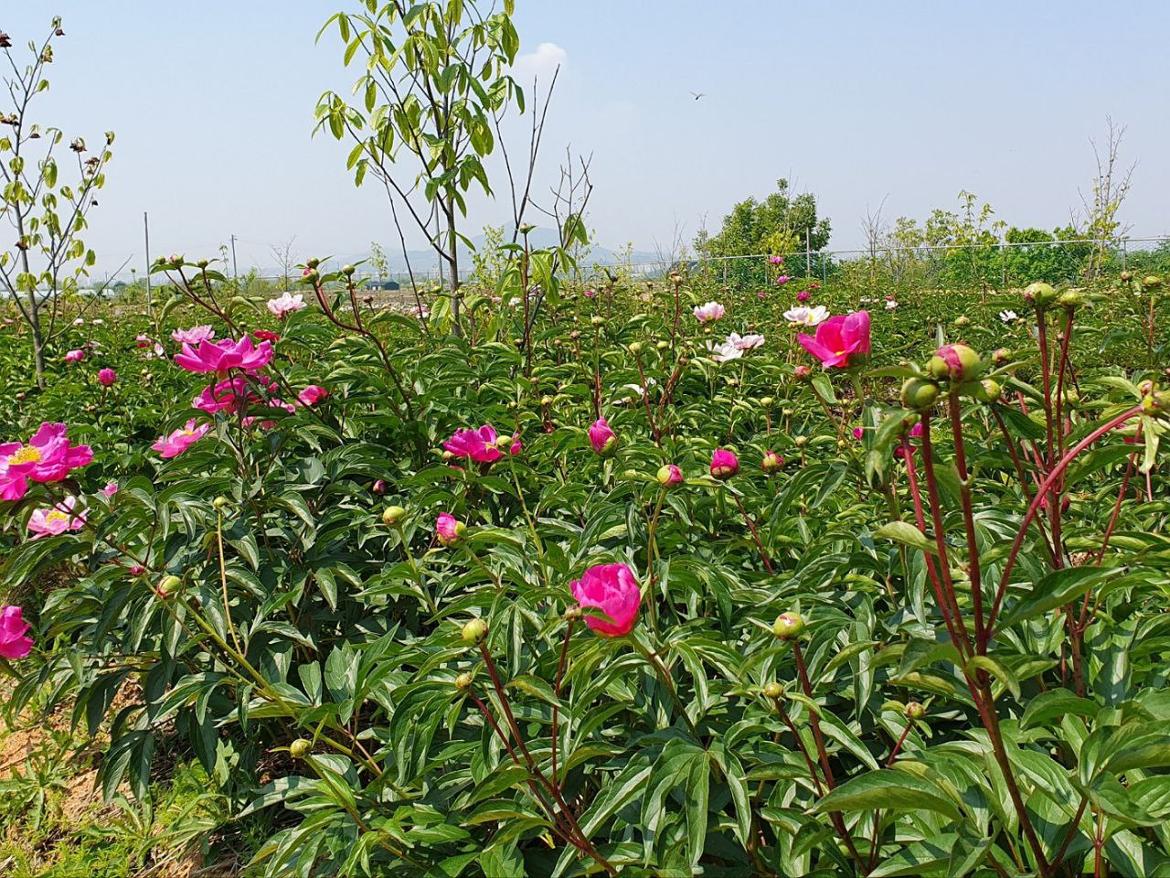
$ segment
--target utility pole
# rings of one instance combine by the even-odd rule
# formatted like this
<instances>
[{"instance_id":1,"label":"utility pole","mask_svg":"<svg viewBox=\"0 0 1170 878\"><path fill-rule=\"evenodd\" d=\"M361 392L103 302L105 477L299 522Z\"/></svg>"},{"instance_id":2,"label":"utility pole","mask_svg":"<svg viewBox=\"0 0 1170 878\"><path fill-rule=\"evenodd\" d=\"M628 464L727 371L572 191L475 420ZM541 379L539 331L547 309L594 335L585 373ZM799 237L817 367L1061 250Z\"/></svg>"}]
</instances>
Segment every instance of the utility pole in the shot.
<instances>
[{"instance_id":1,"label":"utility pole","mask_svg":"<svg viewBox=\"0 0 1170 878\"><path fill-rule=\"evenodd\" d=\"M233 267L233 278L238 280L238 272L236 256L236 249L235 245L236 241L236 237L233 233L230 237L232 255Z\"/></svg>"},{"instance_id":2,"label":"utility pole","mask_svg":"<svg viewBox=\"0 0 1170 878\"><path fill-rule=\"evenodd\" d=\"M809 228L806 228L806 277L811 276L811 233Z\"/></svg>"},{"instance_id":3,"label":"utility pole","mask_svg":"<svg viewBox=\"0 0 1170 878\"><path fill-rule=\"evenodd\" d=\"M145 257L146 265L145 269L146 291L146 298L148 310L153 316L152 288L151 281L151 266L150 251L149 232L148 213L144 210L144 223Z\"/></svg>"}]
</instances>

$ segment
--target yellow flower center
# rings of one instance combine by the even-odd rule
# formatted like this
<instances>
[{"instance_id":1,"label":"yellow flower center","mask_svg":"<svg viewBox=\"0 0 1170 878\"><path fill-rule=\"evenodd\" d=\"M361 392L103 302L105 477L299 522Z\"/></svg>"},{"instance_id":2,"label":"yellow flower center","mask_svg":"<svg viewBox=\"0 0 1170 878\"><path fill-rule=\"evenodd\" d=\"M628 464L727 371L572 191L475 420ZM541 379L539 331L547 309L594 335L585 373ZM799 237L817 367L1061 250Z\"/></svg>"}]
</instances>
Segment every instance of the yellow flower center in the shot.
<instances>
[{"instance_id":1,"label":"yellow flower center","mask_svg":"<svg viewBox=\"0 0 1170 878\"><path fill-rule=\"evenodd\" d=\"M41 454L38 448L32 445L23 446L23 447L8 457L8 465L15 465L39 462L41 459Z\"/></svg>"},{"instance_id":2,"label":"yellow flower center","mask_svg":"<svg viewBox=\"0 0 1170 878\"><path fill-rule=\"evenodd\" d=\"M58 510L52 510L45 514L45 520L46 524L50 524L59 522L68 521L69 516L65 513Z\"/></svg>"}]
</instances>

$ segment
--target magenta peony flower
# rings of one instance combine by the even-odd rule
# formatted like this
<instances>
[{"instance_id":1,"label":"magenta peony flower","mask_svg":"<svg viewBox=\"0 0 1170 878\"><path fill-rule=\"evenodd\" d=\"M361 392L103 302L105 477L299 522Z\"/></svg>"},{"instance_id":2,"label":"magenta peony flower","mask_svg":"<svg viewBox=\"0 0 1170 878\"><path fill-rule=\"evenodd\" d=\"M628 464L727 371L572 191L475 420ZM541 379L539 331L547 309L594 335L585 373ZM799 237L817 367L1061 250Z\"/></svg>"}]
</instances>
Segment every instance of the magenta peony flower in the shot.
<instances>
[{"instance_id":1,"label":"magenta peony flower","mask_svg":"<svg viewBox=\"0 0 1170 878\"><path fill-rule=\"evenodd\" d=\"M97 377L100 384L105 387L109 387L116 383L118 377L116 371L111 368L104 368L98 371Z\"/></svg>"},{"instance_id":2,"label":"magenta peony flower","mask_svg":"<svg viewBox=\"0 0 1170 878\"><path fill-rule=\"evenodd\" d=\"M776 285L781 286L785 285L791 280L790 276L784 274L780 274L775 280Z\"/></svg>"},{"instance_id":3,"label":"magenta peony flower","mask_svg":"<svg viewBox=\"0 0 1170 878\"><path fill-rule=\"evenodd\" d=\"M309 385L298 394L298 399L302 405L311 407L316 405L327 398L330 395L327 389L317 385Z\"/></svg>"},{"instance_id":4,"label":"magenta peony flower","mask_svg":"<svg viewBox=\"0 0 1170 878\"><path fill-rule=\"evenodd\" d=\"M523 451L523 444L520 438L519 432L515 432L511 438L511 442L507 449L510 456L517 456Z\"/></svg>"},{"instance_id":5,"label":"magenta peony flower","mask_svg":"<svg viewBox=\"0 0 1170 878\"><path fill-rule=\"evenodd\" d=\"M33 647L33 640L26 635L31 626L23 620L21 607L5 605L0 608L0 657L10 660L18 660L27 657Z\"/></svg>"},{"instance_id":6,"label":"magenta peony flower","mask_svg":"<svg viewBox=\"0 0 1170 878\"><path fill-rule=\"evenodd\" d=\"M165 459L173 458L183 453L210 430L210 423L199 424L196 420L192 419L187 422L185 426L159 438L151 447Z\"/></svg>"},{"instance_id":7,"label":"magenta peony flower","mask_svg":"<svg viewBox=\"0 0 1170 878\"><path fill-rule=\"evenodd\" d=\"M667 488L671 488L681 484L685 479L680 467L674 464L668 464L661 467L657 473L657 480L662 487Z\"/></svg>"},{"instance_id":8,"label":"magenta peony flower","mask_svg":"<svg viewBox=\"0 0 1170 878\"><path fill-rule=\"evenodd\" d=\"M769 263L776 266L783 265L784 261L783 257L778 255L774 255L769 257Z\"/></svg>"},{"instance_id":9,"label":"magenta peony flower","mask_svg":"<svg viewBox=\"0 0 1170 878\"><path fill-rule=\"evenodd\" d=\"M102 489L101 493L107 498L111 498L119 491L119 484L115 481L109 481Z\"/></svg>"},{"instance_id":10,"label":"magenta peony flower","mask_svg":"<svg viewBox=\"0 0 1170 878\"><path fill-rule=\"evenodd\" d=\"M703 324L716 321L722 318L725 314L725 307L715 301L710 301L702 305L696 306L693 310L694 315L699 322Z\"/></svg>"},{"instance_id":11,"label":"magenta peony flower","mask_svg":"<svg viewBox=\"0 0 1170 878\"><path fill-rule=\"evenodd\" d=\"M83 467L92 462L93 455L89 445L72 446L67 437L67 428L63 423L43 423L26 446L18 442L0 444L0 500L17 500L23 497L27 491L29 481L45 483L59 481L65 478L71 470Z\"/></svg>"},{"instance_id":12,"label":"magenta peony flower","mask_svg":"<svg viewBox=\"0 0 1170 878\"><path fill-rule=\"evenodd\" d=\"M202 342L211 340L215 335L215 331L211 325L198 325L185 330L181 329L172 331L171 338L177 343L182 344L197 345Z\"/></svg>"},{"instance_id":13,"label":"magenta peony flower","mask_svg":"<svg viewBox=\"0 0 1170 878\"><path fill-rule=\"evenodd\" d=\"M438 515L436 523L436 536L441 545L449 547L458 543L465 530L465 525L449 513L443 512Z\"/></svg>"},{"instance_id":14,"label":"magenta peony flower","mask_svg":"<svg viewBox=\"0 0 1170 878\"><path fill-rule=\"evenodd\" d=\"M280 320L284 320L290 314L306 308L302 293L294 295L286 292L279 297L270 300L265 304L269 311Z\"/></svg>"},{"instance_id":15,"label":"magenta peony flower","mask_svg":"<svg viewBox=\"0 0 1170 878\"><path fill-rule=\"evenodd\" d=\"M61 504L64 508L56 507L52 508L44 507L36 509L31 516L28 523L28 530L34 534L33 540L51 535L59 535L69 531L76 531L82 528L86 520L84 514L80 512L74 515L73 510L76 504L76 498L69 496Z\"/></svg>"},{"instance_id":16,"label":"magenta peony flower","mask_svg":"<svg viewBox=\"0 0 1170 878\"><path fill-rule=\"evenodd\" d=\"M842 368L851 365L854 360L870 353L870 316L865 310L830 318L819 325L814 336L799 334L797 340L808 352L820 360L823 366Z\"/></svg>"},{"instance_id":17,"label":"magenta peony flower","mask_svg":"<svg viewBox=\"0 0 1170 878\"><path fill-rule=\"evenodd\" d=\"M458 429L444 444L445 450L458 457L464 457L479 463L493 463L503 455L497 445L497 431L489 424L484 424L478 430L470 429Z\"/></svg>"},{"instance_id":18,"label":"magenta peony flower","mask_svg":"<svg viewBox=\"0 0 1170 878\"><path fill-rule=\"evenodd\" d=\"M615 448L618 440L616 435L603 416L593 423L588 429L588 437L594 451L600 455L607 454Z\"/></svg>"},{"instance_id":19,"label":"magenta peony flower","mask_svg":"<svg viewBox=\"0 0 1170 878\"><path fill-rule=\"evenodd\" d=\"M225 376L230 369L240 369L247 372L254 372L269 364L273 357L273 350L270 342L265 341L258 346L254 346L251 337L245 336L237 342L229 338L216 342L205 340L194 347L189 344L183 343L181 353L175 355L174 359L177 364L188 371L199 373L214 372Z\"/></svg>"},{"instance_id":20,"label":"magenta peony flower","mask_svg":"<svg viewBox=\"0 0 1170 878\"><path fill-rule=\"evenodd\" d=\"M864 435L864 430L861 426L853 428L852 433L854 440L861 440Z\"/></svg>"},{"instance_id":21,"label":"magenta peony flower","mask_svg":"<svg viewBox=\"0 0 1170 878\"><path fill-rule=\"evenodd\" d=\"M710 472L713 477L720 479L726 479L737 474L739 467L738 457L732 451L718 447L713 454L710 466Z\"/></svg>"},{"instance_id":22,"label":"magenta peony flower","mask_svg":"<svg viewBox=\"0 0 1170 878\"><path fill-rule=\"evenodd\" d=\"M263 400L246 378L241 376L221 381L213 386L206 387L193 400L192 407L211 414L226 411L237 413L248 407L261 405ZM268 383L261 379L260 384Z\"/></svg>"},{"instance_id":23,"label":"magenta peony flower","mask_svg":"<svg viewBox=\"0 0 1170 878\"><path fill-rule=\"evenodd\" d=\"M601 609L609 619L586 615L586 623L590 629L603 636L614 637L626 635L632 630L638 614L642 598L639 586L628 565L618 563L605 565L597 565L586 569L581 578L570 583L570 592L582 607Z\"/></svg>"},{"instance_id":24,"label":"magenta peony flower","mask_svg":"<svg viewBox=\"0 0 1170 878\"><path fill-rule=\"evenodd\" d=\"M811 294L809 290L802 290L798 292L796 297L798 302L804 303L810 300Z\"/></svg>"},{"instance_id":25,"label":"magenta peony flower","mask_svg":"<svg viewBox=\"0 0 1170 878\"><path fill-rule=\"evenodd\" d=\"M84 360L86 356L85 351L81 349L75 349L67 352L64 358L64 361L71 364L80 362Z\"/></svg>"},{"instance_id":26,"label":"magenta peony flower","mask_svg":"<svg viewBox=\"0 0 1170 878\"><path fill-rule=\"evenodd\" d=\"M263 342L264 341L275 343L280 340L280 336L278 333L268 330L260 329L258 330L253 330L249 333L255 340Z\"/></svg>"}]
</instances>

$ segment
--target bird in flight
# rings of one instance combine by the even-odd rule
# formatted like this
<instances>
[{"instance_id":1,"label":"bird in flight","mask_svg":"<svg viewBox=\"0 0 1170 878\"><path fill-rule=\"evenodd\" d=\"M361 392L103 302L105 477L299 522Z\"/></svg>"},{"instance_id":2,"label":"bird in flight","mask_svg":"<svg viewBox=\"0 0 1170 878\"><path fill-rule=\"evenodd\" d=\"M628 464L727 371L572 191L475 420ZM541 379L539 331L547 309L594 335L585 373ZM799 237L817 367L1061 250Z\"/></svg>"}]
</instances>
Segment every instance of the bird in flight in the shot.
<instances>
[{"instance_id":1,"label":"bird in flight","mask_svg":"<svg viewBox=\"0 0 1170 878\"><path fill-rule=\"evenodd\" d=\"M695 101L699 100L705 96L705 93L698 93L692 91L690 93Z\"/></svg>"}]
</instances>

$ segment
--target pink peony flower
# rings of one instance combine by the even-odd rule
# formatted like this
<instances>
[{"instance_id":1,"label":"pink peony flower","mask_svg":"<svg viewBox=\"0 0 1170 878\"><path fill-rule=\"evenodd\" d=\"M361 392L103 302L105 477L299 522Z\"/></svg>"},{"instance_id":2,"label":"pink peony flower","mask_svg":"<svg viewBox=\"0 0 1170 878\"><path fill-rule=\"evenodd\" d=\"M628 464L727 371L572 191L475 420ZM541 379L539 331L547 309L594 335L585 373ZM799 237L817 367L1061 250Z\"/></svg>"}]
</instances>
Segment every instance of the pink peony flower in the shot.
<instances>
[{"instance_id":1,"label":"pink peony flower","mask_svg":"<svg viewBox=\"0 0 1170 878\"><path fill-rule=\"evenodd\" d=\"M92 462L93 455L89 445L72 446L67 437L67 428L63 423L43 423L26 446L18 442L0 444L0 500L17 500L23 497L27 491L29 481L45 483L59 481L65 478L71 470L83 467Z\"/></svg>"},{"instance_id":2,"label":"pink peony flower","mask_svg":"<svg viewBox=\"0 0 1170 878\"><path fill-rule=\"evenodd\" d=\"M57 507L44 507L36 509L31 516L28 523L28 530L34 534L33 539L37 539L51 535L59 535L69 531L76 531L81 529L85 523L84 513L73 514L73 510L76 504L76 498L69 496Z\"/></svg>"},{"instance_id":3,"label":"pink peony flower","mask_svg":"<svg viewBox=\"0 0 1170 878\"><path fill-rule=\"evenodd\" d=\"M713 454L710 466L710 472L713 477L720 479L726 479L737 474L739 467L738 457L732 451L718 447Z\"/></svg>"},{"instance_id":4,"label":"pink peony flower","mask_svg":"<svg viewBox=\"0 0 1170 878\"><path fill-rule=\"evenodd\" d=\"M144 334L138 334L135 339L136 347L141 349L150 347L153 343L152 339L148 336Z\"/></svg>"},{"instance_id":5,"label":"pink peony flower","mask_svg":"<svg viewBox=\"0 0 1170 878\"><path fill-rule=\"evenodd\" d=\"M215 335L215 331L211 325L199 325L183 330L175 330L171 333L171 337L175 342L180 344L197 345L205 341L210 341Z\"/></svg>"},{"instance_id":6,"label":"pink peony flower","mask_svg":"<svg viewBox=\"0 0 1170 878\"><path fill-rule=\"evenodd\" d=\"M760 289L757 293L757 298L760 300L765 300L767 296L766 291Z\"/></svg>"},{"instance_id":7,"label":"pink peony flower","mask_svg":"<svg viewBox=\"0 0 1170 878\"><path fill-rule=\"evenodd\" d=\"M776 286L782 286L787 284L791 280L790 276L784 274L780 274L775 280Z\"/></svg>"},{"instance_id":8,"label":"pink peony flower","mask_svg":"<svg viewBox=\"0 0 1170 878\"><path fill-rule=\"evenodd\" d=\"M5 605L0 608L0 657L10 660L19 660L28 656L33 646L33 640L26 635L31 626L23 620L22 611L20 607Z\"/></svg>"},{"instance_id":9,"label":"pink peony flower","mask_svg":"<svg viewBox=\"0 0 1170 878\"><path fill-rule=\"evenodd\" d=\"M905 451L907 447L912 454L916 447L908 441L903 445L896 446L893 452L894 458L902 459L906 456ZM921 421L915 423L907 435L910 438L920 438L923 434L923 427Z\"/></svg>"},{"instance_id":10,"label":"pink peony flower","mask_svg":"<svg viewBox=\"0 0 1170 878\"><path fill-rule=\"evenodd\" d=\"M845 315L841 315L828 319L817 327L815 337L799 333L797 340L808 352L820 360L823 366L841 368L851 365L854 360L870 353L870 315L864 310Z\"/></svg>"},{"instance_id":11,"label":"pink peony flower","mask_svg":"<svg viewBox=\"0 0 1170 878\"><path fill-rule=\"evenodd\" d=\"M119 484L115 481L109 481L103 488L101 492L106 498L111 498L119 491Z\"/></svg>"},{"instance_id":12,"label":"pink peony flower","mask_svg":"<svg viewBox=\"0 0 1170 878\"><path fill-rule=\"evenodd\" d=\"M128 568L128 572L133 576L139 576L144 573L146 568L143 565L135 563Z\"/></svg>"},{"instance_id":13,"label":"pink peony flower","mask_svg":"<svg viewBox=\"0 0 1170 878\"><path fill-rule=\"evenodd\" d=\"M449 547L459 542L465 530L465 525L449 513L443 512L438 515L436 523L436 536L441 545Z\"/></svg>"},{"instance_id":14,"label":"pink peony flower","mask_svg":"<svg viewBox=\"0 0 1170 878\"><path fill-rule=\"evenodd\" d=\"M116 383L118 377L116 371L111 368L104 368L98 371L97 377L100 384L105 387L109 387Z\"/></svg>"},{"instance_id":15,"label":"pink peony flower","mask_svg":"<svg viewBox=\"0 0 1170 878\"><path fill-rule=\"evenodd\" d=\"M703 324L716 321L722 318L725 314L725 308L720 304L714 301L710 301L702 305L696 306L693 310L694 315L699 322Z\"/></svg>"},{"instance_id":16,"label":"pink peony flower","mask_svg":"<svg viewBox=\"0 0 1170 878\"><path fill-rule=\"evenodd\" d=\"M794 367L793 374L795 379L801 381L808 380L812 375L812 371L809 366L801 364Z\"/></svg>"},{"instance_id":17,"label":"pink peony flower","mask_svg":"<svg viewBox=\"0 0 1170 878\"><path fill-rule=\"evenodd\" d=\"M765 336L758 334L749 334L741 337L738 333L732 332L727 339L727 343L739 350L745 351L754 349L762 346L765 342Z\"/></svg>"},{"instance_id":18,"label":"pink peony flower","mask_svg":"<svg viewBox=\"0 0 1170 878\"><path fill-rule=\"evenodd\" d=\"M588 627L598 634L609 637L623 636L631 631L636 621L642 598L639 586L633 573L626 564L596 565L585 570L581 578L570 583L570 591L581 607L600 609L608 618L601 618L590 615L585 620Z\"/></svg>"},{"instance_id":19,"label":"pink peony flower","mask_svg":"<svg viewBox=\"0 0 1170 878\"><path fill-rule=\"evenodd\" d=\"M586 298L591 299L595 298L597 294L593 288L586 288L583 293Z\"/></svg>"},{"instance_id":20,"label":"pink peony flower","mask_svg":"<svg viewBox=\"0 0 1170 878\"><path fill-rule=\"evenodd\" d=\"M188 371L199 373L214 372L225 376L230 369L240 369L247 372L254 372L269 364L273 357L273 350L270 342L264 341L257 347L247 335L237 342L229 338L216 342L206 340L193 347L189 344L183 343L181 352L174 357L175 363Z\"/></svg>"},{"instance_id":21,"label":"pink peony flower","mask_svg":"<svg viewBox=\"0 0 1170 878\"><path fill-rule=\"evenodd\" d=\"M769 258L769 263L776 266L783 265L784 261L783 257L778 255L774 255Z\"/></svg>"},{"instance_id":22,"label":"pink peony flower","mask_svg":"<svg viewBox=\"0 0 1170 878\"><path fill-rule=\"evenodd\" d=\"M298 399L303 406L314 406L324 400L330 395L326 388L316 385L309 385L298 394Z\"/></svg>"},{"instance_id":23,"label":"pink peony flower","mask_svg":"<svg viewBox=\"0 0 1170 878\"><path fill-rule=\"evenodd\" d=\"M265 304L269 311L280 320L286 319L289 314L302 310L306 307L302 294L294 295L286 292L279 297L270 300Z\"/></svg>"},{"instance_id":24,"label":"pink peony flower","mask_svg":"<svg viewBox=\"0 0 1170 878\"><path fill-rule=\"evenodd\" d=\"M185 426L159 438L151 447L165 459L173 458L183 453L194 443L204 436L210 430L210 423L199 424L196 420L192 419L187 422Z\"/></svg>"},{"instance_id":25,"label":"pink peony flower","mask_svg":"<svg viewBox=\"0 0 1170 878\"><path fill-rule=\"evenodd\" d=\"M615 448L618 440L616 435L603 416L593 423L588 429L588 437L594 451L600 455L607 454Z\"/></svg>"},{"instance_id":26,"label":"pink peony flower","mask_svg":"<svg viewBox=\"0 0 1170 878\"><path fill-rule=\"evenodd\" d=\"M798 292L796 297L798 302L804 303L810 300L811 294L809 290L803 290Z\"/></svg>"},{"instance_id":27,"label":"pink peony flower","mask_svg":"<svg viewBox=\"0 0 1170 878\"><path fill-rule=\"evenodd\" d=\"M489 424L484 424L478 430L470 429L458 429L444 444L445 450L458 457L464 457L478 463L493 463L503 455L497 445L497 431Z\"/></svg>"},{"instance_id":28,"label":"pink peony flower","mask_svg":"<svg viewBox=\"0 0 1170 878\"><path fill-rule=\"evenodd\" d=\"M85 350L79 349L75 349L67 352L64 358L64 361L71 364L78 363L84 360L86 356Z\"/></svg>"},{"instance_id":29,"label":"pink peony flower","mask_svg":"<svg viewBox=\"0 0 1170 878\"><path fill-rule=\"evenodd\" d=\"M513 434L511 443L508 447L508 453L512 456L517 456L523 451L523 444L520 438L519 431Z\"/></svg>"},{"instance_id":30,"label":"pink peony flower","mask_svg":"<svg viewBox=\"0 0 1170 878\"><path fill-rule=\"evenodd\" d=\"M680 467L675 464L667 464L660 468L657 475L657 479L660 485L665 488L675 487L684 481L684 476Z\"/></svg>"},{"instance_id":31,"label":"pink peony flower","mask_svg":"<svg viewBox=\"0 0 1170 878\"><path fill-rule=\"evenodd\" d=\"M273 343L280 341L280 336L278 333L268 330L260 329L258 330L252 330L249 334L258 341L267 341Z\"/></svg>"},{"instance_id":32,"label":"pink peony flower","mask_svg":"<svg viewBox=\"0 0 1170 878\"><path fill-rule=\"evenodd\" d=\"M864 429L861 427L855 427L852 431L853 438L856 440L861 440L864 435Z\"/></svg>"},{"instance_id":33,"label":"pink peony flower","mask_svg":"<svg viewBox=\"0 0 1170 878\"><path fill-rule=\"evenodd\" d=\"M262 404L263 400L246 378L242 376L223 380L212 386L205 387L193 400L192 407L211 414L226 411L236 414L245 408Z\"/></svg>"}]
</instances>

